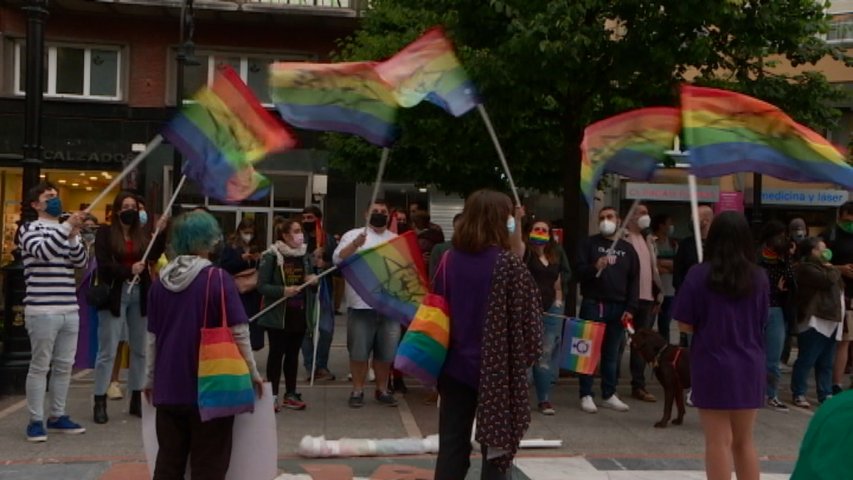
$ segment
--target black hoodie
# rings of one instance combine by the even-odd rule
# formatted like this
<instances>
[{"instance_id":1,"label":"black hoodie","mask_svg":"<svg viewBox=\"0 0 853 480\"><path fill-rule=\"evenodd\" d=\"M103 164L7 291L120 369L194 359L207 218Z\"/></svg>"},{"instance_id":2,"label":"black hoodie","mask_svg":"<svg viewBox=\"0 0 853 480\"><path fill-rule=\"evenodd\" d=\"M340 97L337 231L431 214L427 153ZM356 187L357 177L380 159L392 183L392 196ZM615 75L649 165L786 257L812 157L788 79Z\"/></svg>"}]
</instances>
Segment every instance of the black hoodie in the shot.
<instances>
[{"instance_id":1,"label":"black hoodie","mask_svg":"<svg viewBox=\"0 0 853 480\"><path fill-rule=\"evenodd\" d=\"M629 243L620 239L614 247L611 263L602 272L601 276L596 278L597 270L595 266L597 260L606 254L613 242L600 234L589 237L582 242L578 256L577 272L581 286L581 294L584 299L618 303L625 303L627 311L633 314L637 313L639 294L639 278L640 270L639 259L633 246Z\"/></svg>"}]
</instances>

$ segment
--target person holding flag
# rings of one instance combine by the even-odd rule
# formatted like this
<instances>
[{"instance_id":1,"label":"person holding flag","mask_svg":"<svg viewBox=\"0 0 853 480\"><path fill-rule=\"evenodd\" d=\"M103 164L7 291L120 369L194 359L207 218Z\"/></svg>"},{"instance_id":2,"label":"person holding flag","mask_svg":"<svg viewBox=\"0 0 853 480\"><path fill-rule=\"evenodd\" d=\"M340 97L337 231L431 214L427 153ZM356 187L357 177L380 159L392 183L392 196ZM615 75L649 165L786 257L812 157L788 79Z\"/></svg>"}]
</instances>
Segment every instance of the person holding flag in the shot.
<instances>
[{"instance_id":1,"label":"person holding flag","mask_svg":"<svg viewBox=\"0 0 853 480\"><path fill-rule=\"evenodd\" d=\"M598 214L600 233L589 237L580 247L577 272L581 286L582 301L579 314L580 319L605 323L606 327L601 356L601 369L603 406L622 412L628 411L629 407L616 396L621 347L624 340L625 324L630 325L638 308L640 264L636 251L630 243L617 237L621 220L614 207L604 206ZM593 376L581 375L579 381L580 387L581 409L588 413L597 413L597 407L593 399Z\"/></svg>"},{"instance_id":2,"label":"person holding flag","mask_svg":"<svg viewBox=\"0 0 853 480\"><path fill-rule=\"evenodd\" d=\"M372 352L376 383L375 398L382 405L397 406L397 401L388 389L390 370L400 340L401 330L398 322L381 314L369 306L356 292L348 281L345 292L348 308L347 335L347 345L350 357L350 369L352 374L353 388L348 403L351 408L361 408L364 404L364 395L363 391L368 369L368 361ZM365 227L353 229L344 234L333 254L334 263L338 265L357 252L365 250L395 238L397 235L387 229L389 218L389 208L384 200L376 199L369 207L365 215L369 225Z\"/></svg>"}]
</instances>

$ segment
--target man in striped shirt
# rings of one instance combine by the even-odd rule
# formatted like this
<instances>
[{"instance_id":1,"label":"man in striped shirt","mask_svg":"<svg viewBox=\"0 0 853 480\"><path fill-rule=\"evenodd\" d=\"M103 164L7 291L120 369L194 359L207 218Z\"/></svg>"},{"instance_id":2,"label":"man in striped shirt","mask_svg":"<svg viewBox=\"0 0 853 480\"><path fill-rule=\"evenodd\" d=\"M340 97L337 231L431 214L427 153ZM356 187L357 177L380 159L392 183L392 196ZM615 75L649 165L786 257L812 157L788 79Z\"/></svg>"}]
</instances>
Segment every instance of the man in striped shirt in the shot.
<instances>
[{"instance_id":1,"label":"man in striped shirt","mask_svg":"<svg viewBox=\"0 0 853 480\"><path fill-rule=\"evenodd\" d=\"M76 348L79 325L78 308L75 287L75 269L86 266L87 252L79 237L79 230L85 217L83 212L75 212L63 223L59 223L62 207L56 188L48 182L42 182L29 191L24 201L38 213L38 219L23 224L19 232L18 242L22 255L26 288L24 303L25 322L32 346L32 356L26 382L26 390L30 421L27 428L27 439L32 442L45 442L47 438L44 422L44 404L47 372L51 370L50 389L52 396L47 428L56 432L76 434L85 433L85 428L73 422L65 412L65 405Z\"/></svg>"}]
</instances>

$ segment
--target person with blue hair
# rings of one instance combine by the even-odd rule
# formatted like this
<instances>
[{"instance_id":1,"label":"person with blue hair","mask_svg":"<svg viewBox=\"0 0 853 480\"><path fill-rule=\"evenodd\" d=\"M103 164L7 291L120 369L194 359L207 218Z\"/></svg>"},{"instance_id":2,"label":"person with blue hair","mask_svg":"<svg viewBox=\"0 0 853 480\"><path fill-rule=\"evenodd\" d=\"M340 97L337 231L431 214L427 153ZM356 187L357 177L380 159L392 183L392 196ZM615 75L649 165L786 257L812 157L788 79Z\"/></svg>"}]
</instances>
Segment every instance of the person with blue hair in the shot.
<instances>
[{"instance_id":1,"label":"person with blue hair","mask_svg":"<svg viewBox=\"0 0 853 480\"><path fill-rule=\"evenodd\" d=\"M189 458L194 478L224 479L230 463L234 415L201 421L198 404L198 377L201 328L221 326L224 317L242 357L246 362L257 390L261 392L262 380L257 370L250 343L248 319L231 275L212 264L209 257L223 237L215 217L203 211L191 211L175 219L171 232L171 248L176 256L160 271L160 279L153 284L148 299L148 336L146 397L156 408L156 429L159 445L154 474L155 479L182 478Z\"/></svg>"}]
</instances>

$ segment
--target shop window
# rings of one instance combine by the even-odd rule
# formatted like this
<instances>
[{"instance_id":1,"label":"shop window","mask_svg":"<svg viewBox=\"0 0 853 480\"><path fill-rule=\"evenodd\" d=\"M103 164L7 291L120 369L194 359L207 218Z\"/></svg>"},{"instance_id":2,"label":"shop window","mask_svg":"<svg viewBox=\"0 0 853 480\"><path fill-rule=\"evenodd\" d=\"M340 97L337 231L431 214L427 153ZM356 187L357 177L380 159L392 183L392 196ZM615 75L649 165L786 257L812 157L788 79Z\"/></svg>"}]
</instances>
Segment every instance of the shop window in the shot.
<instances>
[{"instance_id":1,"label":"shop window","mask_svg":"<svg viewBox=\"0 0 853 480\"><path fill-rule=\"evenodd\" d=\"M121 50L117 47L92 47L73 45L47 45L45 51L45 60L44 93L46 97L77 98L108 100L121 100ZM26 66L25 42L16 42L15 47L15 93L22 96L25 90Z\"/></svg>"}]
</instances>

